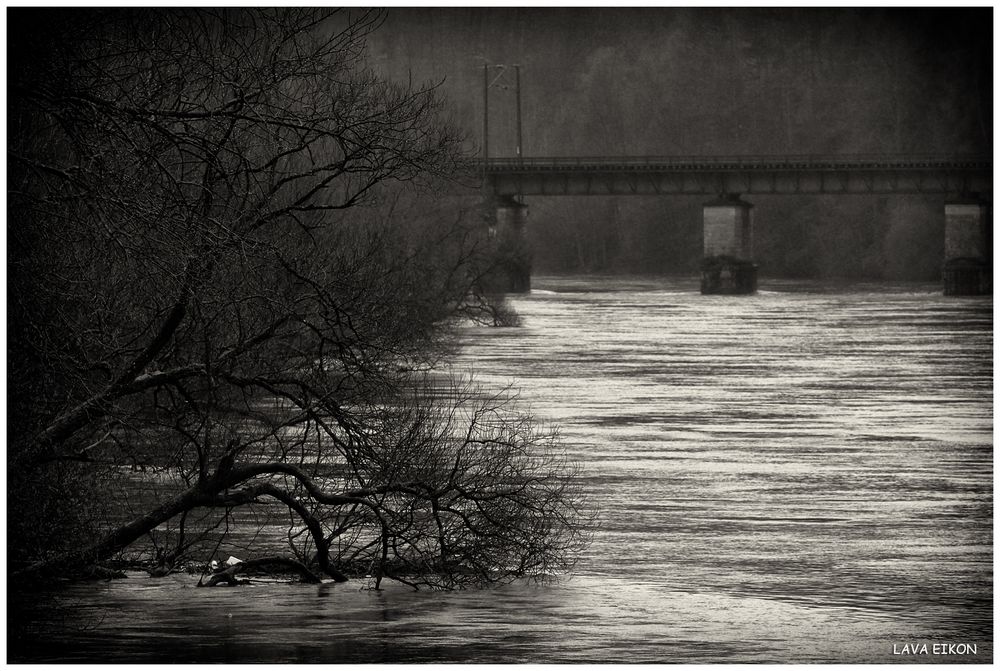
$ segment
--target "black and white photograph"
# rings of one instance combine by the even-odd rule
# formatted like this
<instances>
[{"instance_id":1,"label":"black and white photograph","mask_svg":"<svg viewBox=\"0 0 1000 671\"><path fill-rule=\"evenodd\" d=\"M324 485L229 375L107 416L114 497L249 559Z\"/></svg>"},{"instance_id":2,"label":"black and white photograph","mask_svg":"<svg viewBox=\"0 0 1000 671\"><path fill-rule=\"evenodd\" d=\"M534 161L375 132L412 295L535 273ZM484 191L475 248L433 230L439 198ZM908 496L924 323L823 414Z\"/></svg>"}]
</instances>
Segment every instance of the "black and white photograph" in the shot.
<instances>
[{"instance_id":1,"label":"black and white photograph","mask_svg":"<svg viewBox=\"0 0 1000 671\"><path fill-rule=\"evenodd\" d=\"M931 5L313 5L191 2L162 6L5 2L6 92L6 664L17 665L311 664L993 665L993 2Z\"/></svg>"}]
</instances>

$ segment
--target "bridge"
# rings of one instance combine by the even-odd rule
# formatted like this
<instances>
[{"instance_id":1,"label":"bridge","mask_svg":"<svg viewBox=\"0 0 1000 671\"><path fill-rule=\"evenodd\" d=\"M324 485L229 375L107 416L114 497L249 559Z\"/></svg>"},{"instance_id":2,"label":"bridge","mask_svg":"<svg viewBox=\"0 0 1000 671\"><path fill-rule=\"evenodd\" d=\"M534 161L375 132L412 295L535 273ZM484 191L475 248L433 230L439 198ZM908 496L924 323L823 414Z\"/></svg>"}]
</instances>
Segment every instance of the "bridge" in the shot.
<instances>
[{"instance_id":1,"label":"bridge","mask_svg":"<svg viewBox=\"0 0 1000 671\"><path fill-rule=\"evenodd\" d=\"M472 163L494 205L494 233L519 242L515 247L526 249L523 233L528 208L514 196L616 195L712 196L703 206L704 243L701 288L703 293L747 294L755 292L757 267L753 260L753 205L743 198L755 195L937 194L943 196L945 228L943 281L945 294L987 294L992 292L992 229L991 225L992 159L986 156L799 155L783 156L552 157L491 158ZM522 259L512 265L507 286L512 292L530 289L530 263Z\"/></svg>"}]
</instances>

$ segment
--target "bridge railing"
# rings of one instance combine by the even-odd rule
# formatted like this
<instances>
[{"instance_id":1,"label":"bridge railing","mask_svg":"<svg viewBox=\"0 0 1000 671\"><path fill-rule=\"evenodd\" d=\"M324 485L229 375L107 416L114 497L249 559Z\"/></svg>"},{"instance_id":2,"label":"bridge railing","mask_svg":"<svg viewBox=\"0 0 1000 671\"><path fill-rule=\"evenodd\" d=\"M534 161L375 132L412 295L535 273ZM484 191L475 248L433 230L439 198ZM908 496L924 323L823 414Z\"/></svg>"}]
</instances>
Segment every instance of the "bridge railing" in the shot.
<instances>
[{"instance_id":1,"label":"bridge railing","mask_svg":"<svg viewBox=\"0 0 1000 671\"><path fill-rule=\"evenodd\" d=\"M801 154L797 155L743 155L721 156L690 155L654 156L608 156L503 158L473 159L472 164L482 170L491 171L545 170L630 169L708 168L717 169L762 168L782 169L823 168L923 168L938 169L943 168L992 169L992 157L983 155L909 154L905 155L856 154L826 155Z\"/></svg>"}]
</instances>

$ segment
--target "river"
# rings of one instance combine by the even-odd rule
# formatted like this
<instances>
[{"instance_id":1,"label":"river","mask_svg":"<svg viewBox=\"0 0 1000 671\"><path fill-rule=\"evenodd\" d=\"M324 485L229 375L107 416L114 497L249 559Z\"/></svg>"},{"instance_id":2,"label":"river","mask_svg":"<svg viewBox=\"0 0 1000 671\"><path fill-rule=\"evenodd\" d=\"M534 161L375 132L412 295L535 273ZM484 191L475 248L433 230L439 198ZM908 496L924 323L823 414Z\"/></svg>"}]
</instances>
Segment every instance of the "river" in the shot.
<instances>
[{"instance_id":1,"label":"river","mask_svg":"<svg viewBox=\"0 0 1000 671\"><path fill-rule=\"evenodd\" d=\"M515 385L538 419L559 426L563 442L580 465L584 488L600 509L601 526L572 576L553 585L513 585L493 590L449 593L413 592L397 585L376 593L353 584L310 586L266 582L232 589L195 589L188 575L77 585L37 599L46 624L28 627L28 638L9 640L11 661L440 662L674 662L985 663L993 660L992 298L945 298L936 284L829 284L765 280L755 297L700 296L694 281L657 278L536 277L532 294L511 300L524 322L520 328L465 328L455 371L473 370L484 386Z\"/></svg>"}]
</instances>

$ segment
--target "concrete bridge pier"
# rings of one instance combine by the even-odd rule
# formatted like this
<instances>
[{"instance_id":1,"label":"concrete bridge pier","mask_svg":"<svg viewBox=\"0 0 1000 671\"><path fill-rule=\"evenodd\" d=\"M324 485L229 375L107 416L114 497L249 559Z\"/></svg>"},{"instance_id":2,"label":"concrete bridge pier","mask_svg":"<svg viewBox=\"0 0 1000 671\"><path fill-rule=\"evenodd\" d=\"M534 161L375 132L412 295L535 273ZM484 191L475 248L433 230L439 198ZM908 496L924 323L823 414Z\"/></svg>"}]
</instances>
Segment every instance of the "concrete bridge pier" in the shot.
<instances>
[{"instance_id":1,"label":"concrete bridge pier","mask_svg":"<svg viewBox=\"0 0 1000 671\"><path fill-rule=\"evenodd\" d=\"M490 268L484 281L486 292L491 293L529 293L531 285L531 253L526 237L528 207L511 196L495 196L486 202L491 250Z\"/></svg>"},{"instance_id":2,"label":"concrete bridge pier","mask_svg":"<svg viewBox=\"0 0 1000 671\"><path fill-rule=\"evenodd\" d=\"M977 199L967 199L945 203L945 256L943 271L944 295L987 295L992 293L992 240L990 204Z\"/></svg>"},{"instance_id":3,"label":"concrete bridge pier","mask_svg":"<svg viewBox=\"0 0 1000 671\"><path fill-rule=\"evenodd\" d=\"M703 207L703 220L704 248L701 266L701 294L754 294L757 288L757 266L753 261L753 229L752 204L741 200L738 194L725 194L718 199L705 203Z\"/></svg>"}]
</instances>

